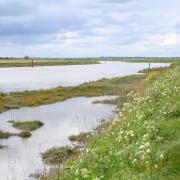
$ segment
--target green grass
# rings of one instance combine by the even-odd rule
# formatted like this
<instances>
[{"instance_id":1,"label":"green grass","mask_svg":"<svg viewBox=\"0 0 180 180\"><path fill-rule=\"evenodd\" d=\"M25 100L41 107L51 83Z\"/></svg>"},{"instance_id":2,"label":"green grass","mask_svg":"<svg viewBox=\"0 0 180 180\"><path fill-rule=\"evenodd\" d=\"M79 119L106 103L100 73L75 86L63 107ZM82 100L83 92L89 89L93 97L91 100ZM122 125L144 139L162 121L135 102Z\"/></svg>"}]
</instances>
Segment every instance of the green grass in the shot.
<instances>
[{"instance_id":1,"label":"green grass","mask_svg":"<svg viewBox=\"0 0 180 180\"><path fill-rule=\"evenodd\" d=\"M31 132L27 131L23 131L18 134L16 135L22 138L27 138L31 137L32 133L31 135Z\"/></svg>"},{"instance_id":2,"label":"green grass","mask_svg":"<svg viewBox=\"0 0 180 180\"><path fill-rule=\"evenodd\" d=\"M15 134L7 132L5 132L1 130L0 131L0 139L8 139L10 137L15 135Z\"/></svg>"},{"instance_id":3,"label":"green grass","mask_svg":"<svg viewBox=\"0 0 180 180\"><path fill-rule=\"evenodd\" d=\"M13 127L21 130L29 131L33 131L39 128L44 125L44 123L40 121L36 120L32 121L21 121L9 120L11 121L7 121L12 124Z\"/></svg>"},{"instance_id":4,"label":"green grass","mask_svg":"<svg viewBox=\"0 0 180 180\"><path fill-rule=\"evenodd\" d=\"M73 142L82 142L82 143L86 142L88 137L90 137L91 133L87 133L81 132L81 133L77 135L73 135L69 136L69 140Z\"/></svg>"},{"instance_id":5,"label":"green grass","mask_svg":"<svg viewBox=\"0 0 180 180\"><path fill-rule=\"evenodd\" d=\"M5 131L0 130L0 139L8 139L10 137L14 136L18 136L22 138L29 138L31 135L32 134L28 131L22 131L19 133L3 132Z\"/></svg>"},{"instance_id":6,"label":"green grass","mask_svg":"<svg viewBox=\"0 0 180 180\"><path fill-rule=\"evenodd\" d=\"M171 57L167 58L163 57L165 58L161 57L163 58L149 57L143 57L145 58L141 57L113 57L115 58L111 57L113 58L101 58L100 61L120 61L124 62L139 63L144 63L148 62L155 63L180 63L180 57L175 58Z\"/></svg>"},{"instance_id":7,"label":"green grass","mask_svg":"<svg viewBox=\"0 0 180 180\"><path fill-rule=\"evenodd\" d=\"M24 106L35 106L39 105L52 103L56 102L63 101L69 98L81 96L87 96L89 97L107 95L119 95L122 101L126 94L131 90L136 90L137 86L138 87L139 82L146 78L146 74L137 74L135 75L134 75L123 77L108 79L105 78L97 81L88 82L78 86L72 87L62 87L54 88L46 90L33 91L15 92L7 94L3 93L0 93L0 112L6 111L6 110L14 108L18 108Z\"/></svg>"},{"instance_id":8,"label":"green grass","mask_svg":"<svg viewBox=\"0 0 180 180\"><path fill-rule=\"evenodd\" d=\"M0 131L0 139L7 139L12 136L18 136L22 138L28 138L32 135L30 131L33 131L39 128L44 125L41 121L36 121L38 120L32 121L20 121L22 122L18 121L10 120L11 121L7 121L12 124L13 127L23 131L17 133L5 132L1 130Z\"/></svg>"},{"instance_id":9,"label":"green grass","mask_svg":"<svg viewBox=\"0 0 180 180\"><path fill-rule=\"evenodd\" d=\"M160 74L156 74L153 78L148 78L141 83L142 89L144 89L144 82L150 81L153 85L148 90L146 89L142 96L136 93L129 93L127 97L127 101L123 106L122 110L112 122L109 126L106 126L99 131L99 133L91 137L83 152L79 155L72 158L65 164L63 169L55 170L48 176L48 180L54 179L65 180L106 180L151 179L180 179L180 67L178 66L174 68L167 70Z\"/></svg>"},{"instance_id":10,"label":"green grass","mask_svg":"<svg viewBox=\"0 0 180 180\"><path fill-rule=\"evenodd\" d=\"M129 58L117 57L112 57L110 58L106 57L104 58L34 58L34 66L51 66L70 65L79 65L94 64L98 64L100 60L101 61L118 61L136 63L145 63L150 61L152 63L180 63L180 58L151 58L133 57ZM32 65L32 58L0 58L0 68L3 67L31 67Z\"/></svg>"},{"instance_id":11,"label":"green grass","mask_svg":"<svg viewBox=\"0 0 180 180\"><path fill-rule=\"evenodd\" d=\"M34 66L52 66L69 65L79 65L94 64L98 64L98 61L95 59L90 59L86 58L82 59L64 59L42 58L35 58L34 61ZM32 60L31 58L27 59L23 58L0 58L0 68L3 67L31 67L32 65Z\"/></svg>"}]
</instances>

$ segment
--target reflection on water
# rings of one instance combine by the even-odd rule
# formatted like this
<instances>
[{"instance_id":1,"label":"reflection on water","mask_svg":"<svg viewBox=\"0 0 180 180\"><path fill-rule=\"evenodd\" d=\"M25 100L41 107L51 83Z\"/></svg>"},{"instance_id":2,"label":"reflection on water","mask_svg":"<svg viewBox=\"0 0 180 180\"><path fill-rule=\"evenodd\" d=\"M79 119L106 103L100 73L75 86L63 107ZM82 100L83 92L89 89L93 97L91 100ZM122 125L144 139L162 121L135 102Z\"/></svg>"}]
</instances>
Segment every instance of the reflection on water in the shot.
<instances>
[{"instance_id":1,"label":"reflection on water","mask_svg":"<svg viewBox=\"0 0 180 180\"><path fill-rule=\"evenodd\" d=\"M30 68L32 67L26 67L4 68L0 68L0 91L6 92L19 91L37 89L44 89L59 86L66 86L77 85L89 81L100 79L104 77L109 78L120 76L131 75L129 74L137 73L138 71L149 67L148 63L135 63L113 62L101 62L101 64L83 65L54 66L40 67ZM170 64L160 63L152 63L151 66L152 67L168 66Z\"/></svg>"},{"instance_id":2,"label":"reflection on water","mask_svg":"<svg viewBox=\"0 0 180 180\"><path fill-rule=\"evenodd\" d=\"M95 127L97 127L101 120L110 118L113 114L114 106L110 105L100 104L93 104L92 102L96 100L100 100L106 97L91 98L79 97L77 98L73 98L62 102L49 105L44 105L36 107L21 108L17 110L10 110L6 112L0 114L0 129L5 130L12 132L16 132L19 131L15 129L6 121L13 119L21 121L37 119L43 121L45 125L41 128L37 130L32 133L32 137L26 140L24 140L18 137L13 137L8 139L0 140L0 144L7 146L8 147L4 149L0 149L0 179L4 180L9 179L22 180L29 179L29 175L34 172L38 169L43 169L43 165L41 161L40 152L44 152L49 148L57 146L71 145L68 139L68 135L77 134L82 131L86 132L91 130Z\"/></svg>"}]
</instances>

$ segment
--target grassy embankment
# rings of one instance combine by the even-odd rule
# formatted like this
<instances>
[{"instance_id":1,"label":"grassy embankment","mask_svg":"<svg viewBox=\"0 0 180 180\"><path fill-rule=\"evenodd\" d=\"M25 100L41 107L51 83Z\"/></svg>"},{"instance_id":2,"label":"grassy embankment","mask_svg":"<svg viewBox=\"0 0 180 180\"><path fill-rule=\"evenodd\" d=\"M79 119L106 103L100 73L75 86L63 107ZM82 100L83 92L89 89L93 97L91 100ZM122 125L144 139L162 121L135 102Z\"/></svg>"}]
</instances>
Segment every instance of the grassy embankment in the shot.
<instances>
[{"instance_id":1,"label":"grassy embankment","mask_svg":"<svg viewBox=\"0 0 180 180\"><path fill-rule=\"evenodd\" d=\"M100 180L139 179L180 179L180 106L180 67L178 66L168 70L167 69L160 74L159 74L158 70L150 72L147 77L139 86L140 94L134 93L129 93L127 97L127 101L123 106L122 110L112 122L109 126L101 129L98 134L92 136L88 143L78 156L75 156L65 163L63 170L55 170L47 177L42 177L42 179L64 180ZM154 85L148 90L144 91L144 83L146 84L150 81Z\"/></svg>"},{"instance_id":2,"label":"grassy embankment","mask_svg":"<svg viewBox=\"0 0 180 180\"><path fill-rule=\"evenodd\" d=\"M94 64L98 64L98 61L95 59L76 59L55 59L49 58L51 59L45 58L35 58L34 61L34 66L52 66L69 65L79 65ZM31 58L27 59L23 58L7 58L9 59L4 58L0 58L0 68L3 67L31 67L32 65L32 60Z\"/></svg>"}]
</instances>

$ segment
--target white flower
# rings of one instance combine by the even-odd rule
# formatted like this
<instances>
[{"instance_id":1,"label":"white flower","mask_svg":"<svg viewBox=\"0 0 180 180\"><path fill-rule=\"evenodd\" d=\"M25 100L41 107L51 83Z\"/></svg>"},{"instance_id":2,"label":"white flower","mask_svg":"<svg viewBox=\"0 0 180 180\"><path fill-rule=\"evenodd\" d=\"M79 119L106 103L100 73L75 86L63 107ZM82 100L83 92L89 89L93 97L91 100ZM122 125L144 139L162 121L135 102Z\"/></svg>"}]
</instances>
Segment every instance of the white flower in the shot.
<instances>
[{"instance_id":1,"label":"white flower","mask_svg":"<svg viewBox=\"0 0 180 180\"><path fill-rule=\"evenodd\" d=\"M160 156L160 159L164 159L164 155L162 153Z\"/></svg>"},{"instance_id":2,"label":"white flower","mask_svg":"<svg viewBox=\"0 0 180 180\"><path fill-rule=\"evenodd\" d=\"M82 168L84 169L81 169L81 174L84 178L88 177L88 173L89 173L87 169L86 168Z\"/></svg>"},{"instance_id":3,"label":"white flower","mask_svg":"<svg viewBox=\"0 0 180 180\"><path fill-rule=\"evenodd\" d=\"M147 149L146 152L149 153L152 151L149 149Z\"/></svg>"},{"instance_id":4,"label":"white flower","mask_svg":"<svg viewBox=\"0 0 180 180\"><path fill-rule=\"evenodd\" d=\"M137 161L137 159L134 159L132 162L134 165Z\"/></svg>"},{"instance_id":5,"label":"white flower","mask_svg":"<svg viewBox=\"0 0 180 180\"><path fill-rule=\"evenodd\" d=\"M101 178L96 177L92 180L100 180Z\"/></svg>"}]
</instances>

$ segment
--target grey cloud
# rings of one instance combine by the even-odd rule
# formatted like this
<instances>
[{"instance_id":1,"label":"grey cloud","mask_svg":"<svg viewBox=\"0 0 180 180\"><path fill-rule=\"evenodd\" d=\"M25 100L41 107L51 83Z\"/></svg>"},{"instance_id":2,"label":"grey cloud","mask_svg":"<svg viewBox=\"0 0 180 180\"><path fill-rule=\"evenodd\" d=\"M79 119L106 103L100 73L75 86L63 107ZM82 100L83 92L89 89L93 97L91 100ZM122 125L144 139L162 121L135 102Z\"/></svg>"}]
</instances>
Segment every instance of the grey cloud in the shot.
<instances>
[{"instance_id":1,"label":"grey cloud","mask_svg":"<svg viewBox=\"0 0 180 180\"><path fill-rule=\"evenodd\" d=\"M30 13L35 7L36 6L32 6L32 4L27 1L21 1L13 0L15 1L9 0L5 1L0 1L0 17L15 16L24 15Z\"/></svg>"},{"instance_id":2,"label":"grey cloud","mask_svg":"<svg viewBox=\"0 0 180 180\"><path fill-rule=\"evenodd\" d=\"M19 0L0 0L0 44L5 46L0 48L0 55L7 53L9 48L14 49L10 52L16 54L19 52L17 47L25 49L25 46L27 52L38 47L40 49L45 46L47 51L42 48L44 53L47 55L53 55L54 51L54 47L62 48L64 55L71 53L72 57L75 49L77 54L81 54L81 52L93 53L98 52L98 54L102 53L111 49L111 52L116 53L129 53L132 47L132 53L137 51L133 51L137 44L139 46L153 35L159 35L171 33L180 33L180 24L178 22L180 14L179 15L178 5L180 5L179 0L174 0L174 2L169 5L169 0L154 0L150 1L144 0L98 0L94 1L90 0ZM149 44L148 48L153 49L145 52L150 52L154 49L159 50L158 47ZM70 32L75 32L77 36L67 36L65 35ZM142 49L139 49L139 53L145 53ZM127 50L125 46L130 46ZM96 48L100 48L97 51ZM34 52L29 52L30 54Z\"/></svg>"}]
</instances>

